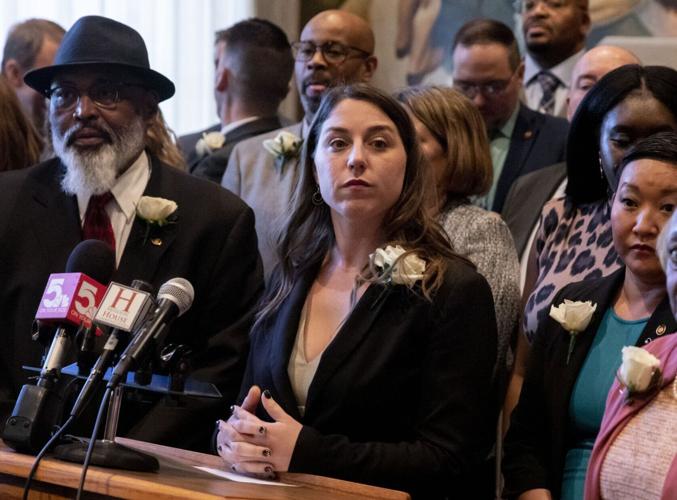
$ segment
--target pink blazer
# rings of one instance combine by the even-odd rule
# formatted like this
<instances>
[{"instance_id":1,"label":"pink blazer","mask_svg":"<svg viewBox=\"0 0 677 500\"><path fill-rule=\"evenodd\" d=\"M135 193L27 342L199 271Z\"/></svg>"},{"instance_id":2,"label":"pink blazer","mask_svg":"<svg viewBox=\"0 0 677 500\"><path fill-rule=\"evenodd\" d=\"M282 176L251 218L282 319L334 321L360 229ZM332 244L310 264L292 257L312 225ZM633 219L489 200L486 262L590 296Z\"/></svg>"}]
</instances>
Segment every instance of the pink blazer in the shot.
<instances>
[{"instance_id":1,"label":"pink blazer","mask_svg":"<svg viewBox=\"0 0 677 500\"><path fill-rule=\"evenodd\" d=\"M620 390L620 383L616 380L611 388L607 399L605 411L600 430L595 442L587 471L585 489L585 500L601 500L600 489L600 477L602 465L607 452L617 436L634 415L650 402L653 398L638 399L631 405L625 404L623 395ZM672 383L677 373L677 333L655 340L643 348L661 360L661 368L663 372L663 383L662 388ZM672 460L661 495L661 500L668 500L677 498L677 459Z\"/></svg>"}]
</instances>

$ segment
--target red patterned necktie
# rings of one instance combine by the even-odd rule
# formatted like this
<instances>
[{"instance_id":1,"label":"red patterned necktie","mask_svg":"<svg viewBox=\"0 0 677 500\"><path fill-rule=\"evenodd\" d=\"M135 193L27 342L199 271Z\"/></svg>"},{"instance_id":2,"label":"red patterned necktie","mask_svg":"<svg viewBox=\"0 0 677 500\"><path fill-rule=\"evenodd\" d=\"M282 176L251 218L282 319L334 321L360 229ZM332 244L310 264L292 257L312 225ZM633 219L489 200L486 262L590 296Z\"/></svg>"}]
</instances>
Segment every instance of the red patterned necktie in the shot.
<instances>
[{"instance_id":1,"label":"red patterned necktie","mask_svg":"<svg viewBox=\"0 0 677 500\"><path fill-rule=\"evenodd\" d=\"M115 249L115 237L110 219L105 209L105 205L114 197L109 191L100 195L95 195L90 197L85 215L83 227L83 240L90 239L97 239L109 244L114 251Z\"/></svg>"}]
</instances>

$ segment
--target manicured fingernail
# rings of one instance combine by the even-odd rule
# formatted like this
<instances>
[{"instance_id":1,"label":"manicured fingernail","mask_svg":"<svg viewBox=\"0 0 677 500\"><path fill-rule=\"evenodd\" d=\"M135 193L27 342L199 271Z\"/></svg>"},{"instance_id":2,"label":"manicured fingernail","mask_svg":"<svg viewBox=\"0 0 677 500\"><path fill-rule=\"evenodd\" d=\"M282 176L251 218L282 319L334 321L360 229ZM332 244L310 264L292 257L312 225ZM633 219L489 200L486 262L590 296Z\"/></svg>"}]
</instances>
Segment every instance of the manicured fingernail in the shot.
<instances>
[{"instance_id":1,"label":"manicured fingernail","mask_svg":"<svg viewBox=\"0 0 677 500\"><path fill-rule=\"evenodd\" d=\"M273 471L272 467L270 466L266 466L264 470L265 470L266 473L272 473Z\"/></svg>"},{"instance_id":2,"label":"manicured fingernail","mask_svg":"<svg viewBox=\"0 0 677 500\"><path fill-rule=\"evenodd\" d=\"M263 391L263 396L268 399L272 399L270 398L272 397L270 391L266 389L266 390Z\"/></svg>"},{"instance_id":3,"label":"manicured fingernail","mask_svg":"<svg viewBox=\"0 0 677 500\"><path fill-rule=\"evenodd\" d=\"M262 455L265 457L267 457L271 456L272 453L270 449L265 449L262 451Z\"/></svg>"},{"instance_id":4,"label":"manicured fingernail","mask_svg":"<svg viewBox=\"0 0 677 500\"><path fill-rule=\"evenodd\" d=\"M218 451L221 452L222 452L222 445L218 445L217 448Z\"/></svg>"},{"instance_id":5,"label":"manicured fingernail","mask_svg":"<svg viewBox=\"0 0 677 500\"><path fill-rule=\"evenodd\" d=\"M266 430L267 429L263 426L260 426L258 429L259 434L265 434Z\"/></svg>"},{"instance_id":6,"label":"manicured fingernail","mask_svg":"<svg viewBox=\"0 0 677 500\"><path fill-rule=\"evenodd\" d=\"M237 472L236 466L233 464L232 466L231 464L231 469L233 472Z\"/></svg>"},{"instance_id":7,"label":"manicured fingernail","mask_svg":"<svg viewBox=\"0 0 677 500\"><path fill-rule=\"evenodd\" d=\"M229 409L230 409L230 413L233 414L236 408L236 406L235 405L231 405Z\"/></svg>"}]
</instances>

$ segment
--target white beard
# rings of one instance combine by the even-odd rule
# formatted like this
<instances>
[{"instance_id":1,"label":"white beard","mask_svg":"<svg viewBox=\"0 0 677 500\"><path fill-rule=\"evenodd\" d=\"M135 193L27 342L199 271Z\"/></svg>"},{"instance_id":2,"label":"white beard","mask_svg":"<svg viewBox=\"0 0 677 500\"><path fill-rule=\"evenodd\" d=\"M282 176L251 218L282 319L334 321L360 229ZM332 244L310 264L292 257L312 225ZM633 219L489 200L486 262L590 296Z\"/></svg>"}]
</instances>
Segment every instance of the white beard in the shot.
<instances>
[{"instance_id":1,"label":"white beard","mask_svg":"<svg viewBox=\"0 0 677 500\"><path fill-rule=\"evenodd\" d=\"M97 125L108 133L112 139L112 144L106 143L94 150L81 150L72 145L67 145L68 139L81 125L76 125L60 136L53 124L52 129L52 139L54 147L54 151L66 167L66 172L61 182L62 189L66 194L97 195L110 191L115 184L119 174L135 160L143 149L145 142L145 127L142 119L138 117L120 131L119 135L106 125Z\"/></svg>"}]
</instances>

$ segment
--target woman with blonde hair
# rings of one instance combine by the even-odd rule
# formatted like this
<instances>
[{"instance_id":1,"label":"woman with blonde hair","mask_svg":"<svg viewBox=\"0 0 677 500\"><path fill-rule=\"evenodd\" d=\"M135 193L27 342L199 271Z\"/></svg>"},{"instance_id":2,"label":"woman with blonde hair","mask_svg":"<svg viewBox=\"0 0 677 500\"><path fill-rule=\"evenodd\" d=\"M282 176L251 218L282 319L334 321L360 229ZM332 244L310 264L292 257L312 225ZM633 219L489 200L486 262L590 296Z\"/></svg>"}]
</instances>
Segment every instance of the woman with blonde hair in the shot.
<instances>
[{"instance_id":1,"label":"woman with blonde hair","mask_svg":"<svg viewBox=\"0 0 677 500\"><path fill-rule=\"evenodd\" d=\"M10 170L20 169L38 163L43 146L43 142L34 126L24 113L14 91L4 76L0 75L0 172Z\"/></svg>"},{"instance_id":2,"label":"woman with blonde hair","mask_svg":"<svg viewBox=\"0 0 677 500\"><path fill-rule=\"evenodd\" d=\"M300 177L286 228L278 245L279 262L251 335L251 348L241 392L241 403L219 427L217 451L232 470L269 476L278 471L313 473L405 490L420 498L471 497L476 488L475 473L491 447L495 417L492 371L496 352L496 329L490 287L466 260L453 254L440 228L426 211L424 180L414 128L403 106L382 91L362 84L328 90L311 125L302 154Z\"/></svg>"},{"instance_id":3,"label":"woman with blonde hair","mask_svg":"<svg viewBox=\"0 0 677 500\"><path fill-rule=\"evenodd\" d=\"M506 223L496 214L471 204L470 197L484 195L491 188L493 173L489 142L482 117L470 100L453 89L434 86L409 88L397 93L397 99L404 103L414 122L420 146L430 168L434 182L430 196L434 213L444 228L454 251L472 261L491 286L496 312L498 336L498 353L497 366L505 376L507 350L519 317L519 264L513 240Z\"/></svg>"}]
</instances>

